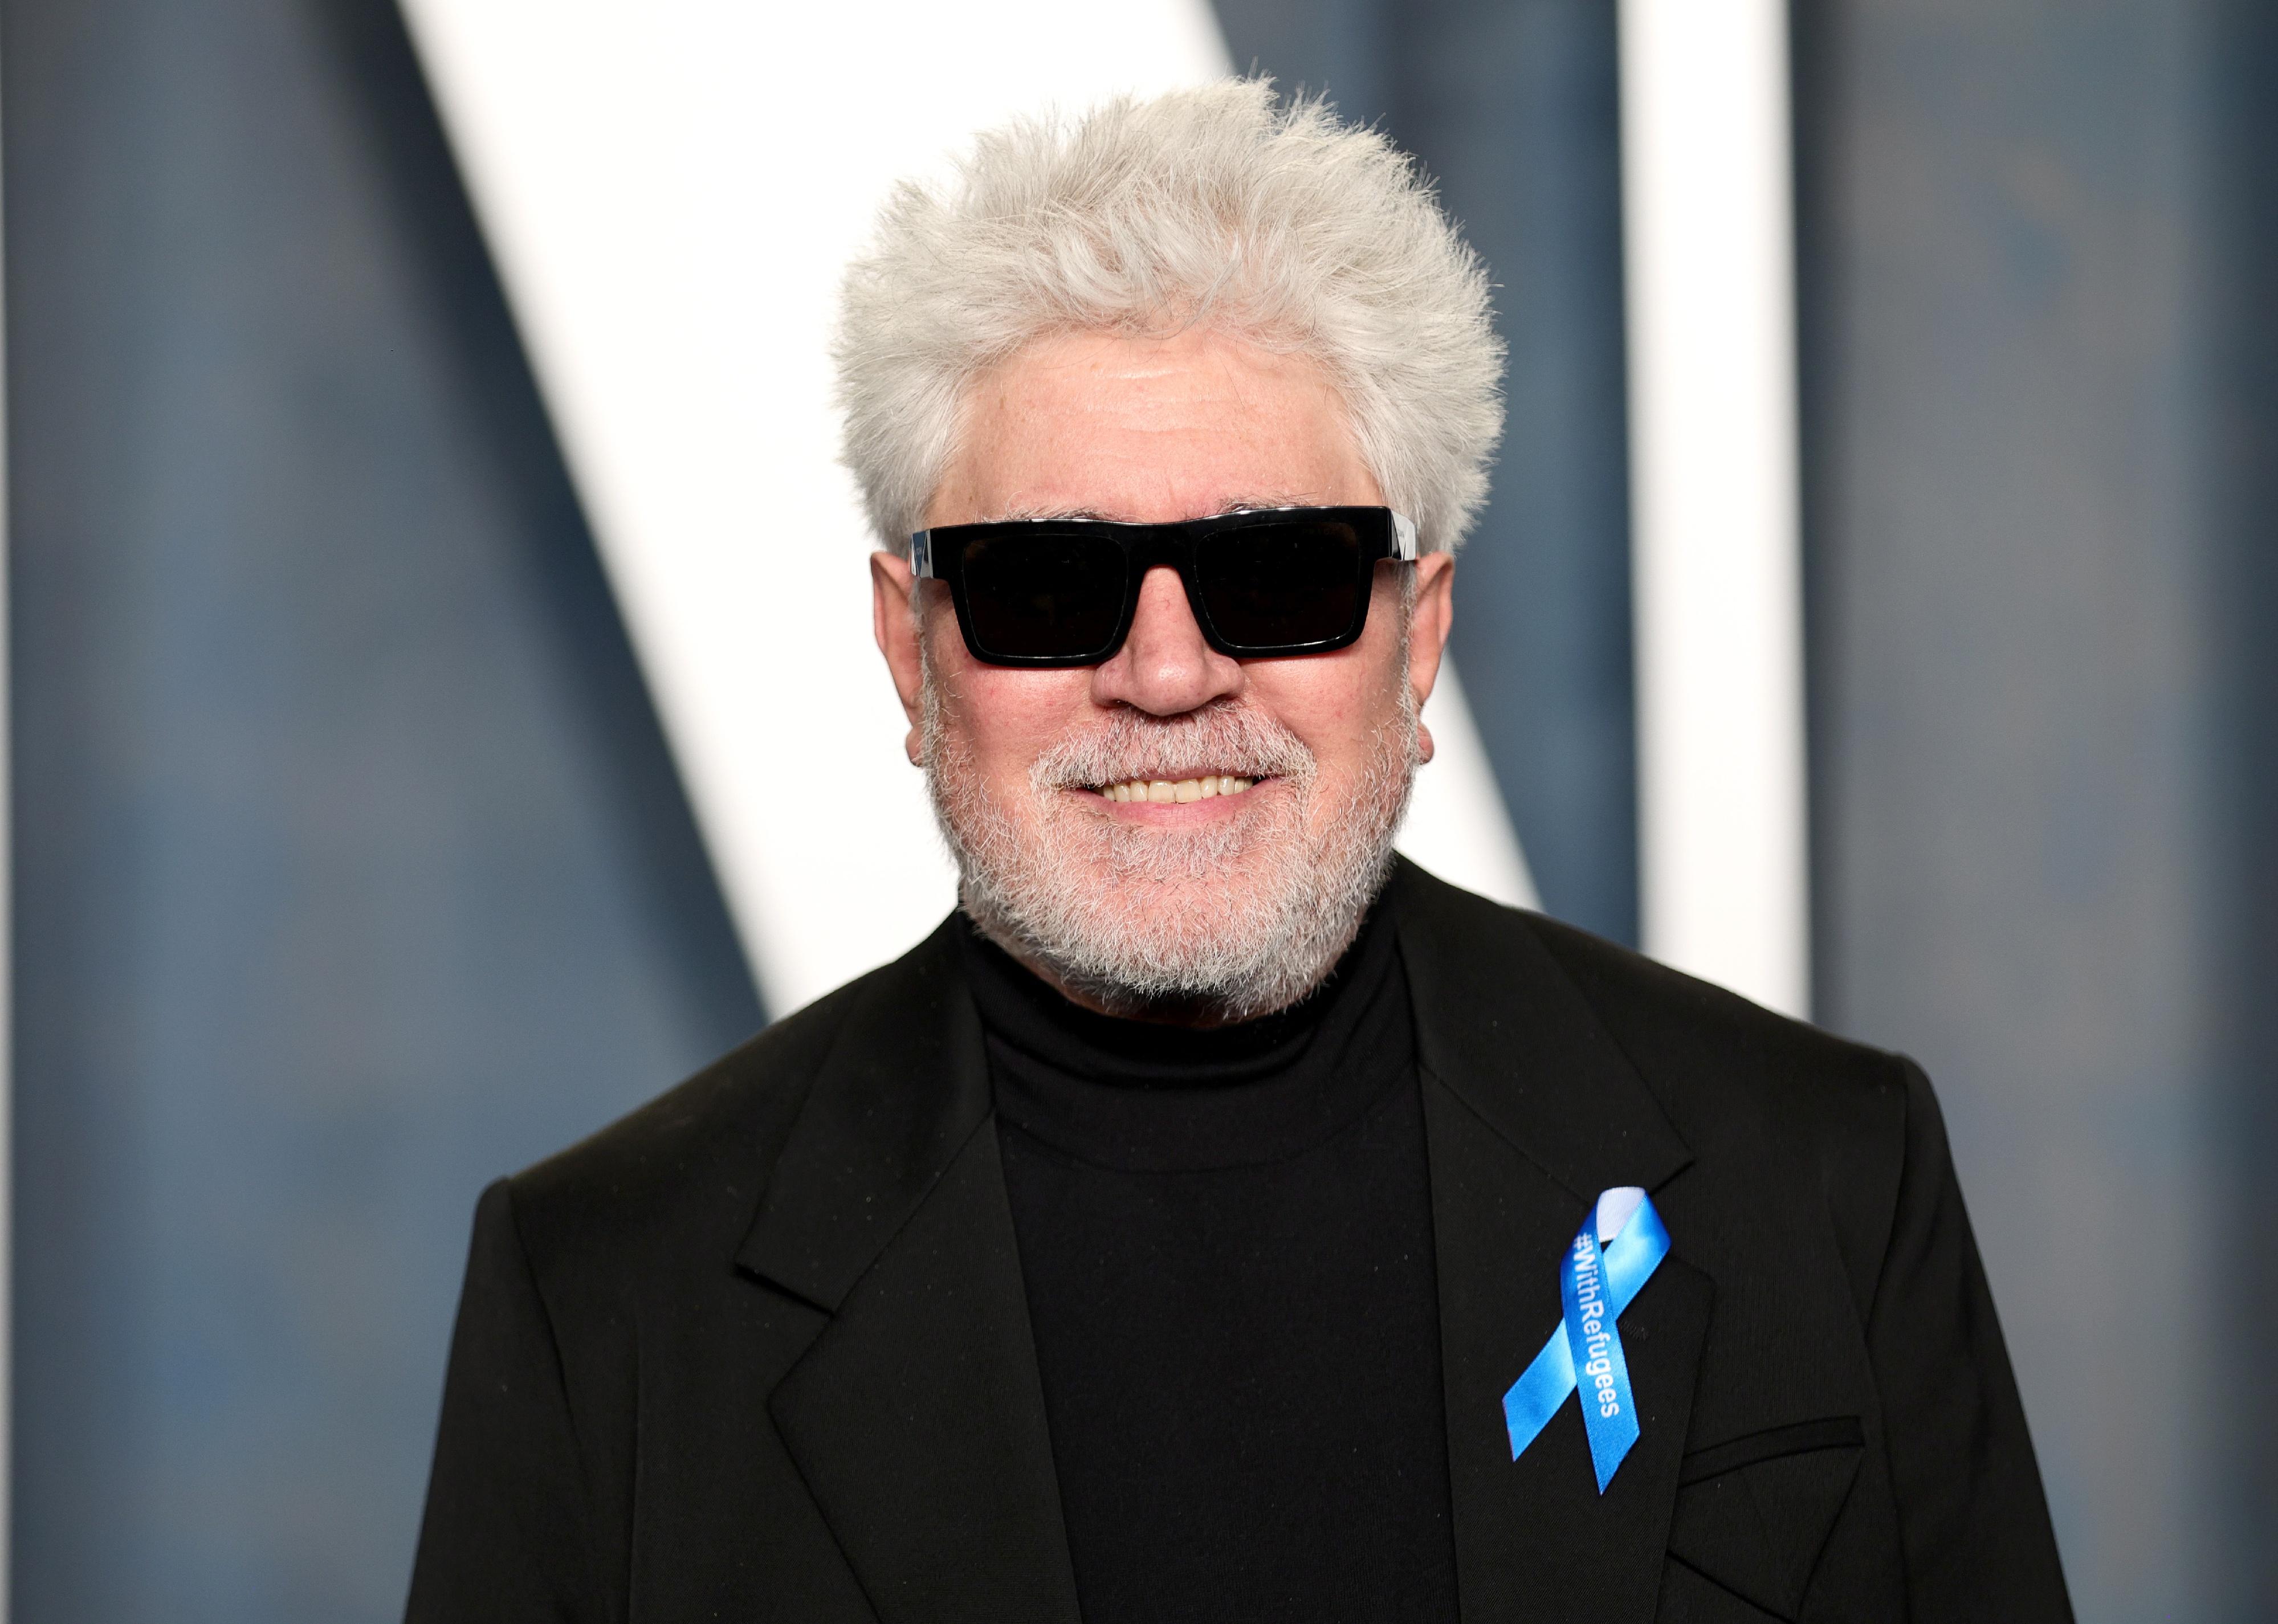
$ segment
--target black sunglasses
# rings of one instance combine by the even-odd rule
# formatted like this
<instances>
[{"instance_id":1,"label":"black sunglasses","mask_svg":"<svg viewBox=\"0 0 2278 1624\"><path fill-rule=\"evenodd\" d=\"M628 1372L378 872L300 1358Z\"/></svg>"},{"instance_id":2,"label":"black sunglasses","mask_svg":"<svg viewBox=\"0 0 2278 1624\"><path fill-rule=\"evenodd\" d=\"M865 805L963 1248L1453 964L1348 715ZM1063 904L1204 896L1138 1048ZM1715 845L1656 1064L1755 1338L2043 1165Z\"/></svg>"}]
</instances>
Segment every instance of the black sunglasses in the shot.
<instances>
[{"instance_id":1,"label":"black sunglasses","mask_svg":"<svg viewBox=\"0 0 2278 1624\"><path fill-rule=\"evenodd\" d=\"M948 583L966 645L977 660L1008 667L1073 667L1102 663L1120 649L1132 626L1142 583L1150 568L1176 569L1198 625L1209 645L1232 658L1265 658L1325 652L1351 644L1365 629L1374 566L1380 560L1415 560L1416 527L1403 516L1382 507L1321 507L1244 511L1180 522L1150 524L1070 519L1020 520L944 527L913 533L912 560L915 576Z\"/></svg>"}]
</instances>

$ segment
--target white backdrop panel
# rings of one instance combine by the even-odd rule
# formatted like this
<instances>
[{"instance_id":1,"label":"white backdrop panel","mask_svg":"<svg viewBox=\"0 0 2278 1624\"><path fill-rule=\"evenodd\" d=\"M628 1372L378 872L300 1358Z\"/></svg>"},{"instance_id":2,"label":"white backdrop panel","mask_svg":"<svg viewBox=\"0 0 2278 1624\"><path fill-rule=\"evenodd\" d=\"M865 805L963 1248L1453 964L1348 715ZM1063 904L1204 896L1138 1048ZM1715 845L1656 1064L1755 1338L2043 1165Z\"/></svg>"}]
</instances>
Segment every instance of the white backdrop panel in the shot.
<instances>
[{"instance_id":1,"label":"white backdrop panel","mask_svg":"<svg viewBox=\"0 0 2278 1624\"><path fill-rule=\"evenodd\" d=\"M1637 664L1642 938L1647 952L1785 1012L1805 1015L1809 1003L1807 835L1786 6L1779 0L1623 0L1619 22Z\"/></svg>"}]
</instances>

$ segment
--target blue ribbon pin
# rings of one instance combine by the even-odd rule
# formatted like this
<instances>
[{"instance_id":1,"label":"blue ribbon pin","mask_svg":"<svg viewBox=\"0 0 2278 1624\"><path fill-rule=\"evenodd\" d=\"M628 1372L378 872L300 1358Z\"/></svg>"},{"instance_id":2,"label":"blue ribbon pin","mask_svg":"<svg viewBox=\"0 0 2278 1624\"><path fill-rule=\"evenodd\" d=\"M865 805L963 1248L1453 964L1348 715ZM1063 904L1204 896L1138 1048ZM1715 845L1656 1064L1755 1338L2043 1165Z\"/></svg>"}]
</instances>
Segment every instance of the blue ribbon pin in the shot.
<instances>
[{"instance_id":1,"label":"blue ribbon pin","mask_svg":"<svg viewBox=\"0 0 2278 1624\"><path fill-rule=\"evenodd\" d=\"M1627 1186L1607 1189L1561 1259L1559 1284L1564 1318L1504 1399L1503 1408L1514 1460L1525 1450L1578 1387L1579 1371L1583 1417L1601 1495L1640 1435L1639 1422L1617 1321L1670 1249L1669 1232L1642 1188Z\"/></svg>"}]
</instances>

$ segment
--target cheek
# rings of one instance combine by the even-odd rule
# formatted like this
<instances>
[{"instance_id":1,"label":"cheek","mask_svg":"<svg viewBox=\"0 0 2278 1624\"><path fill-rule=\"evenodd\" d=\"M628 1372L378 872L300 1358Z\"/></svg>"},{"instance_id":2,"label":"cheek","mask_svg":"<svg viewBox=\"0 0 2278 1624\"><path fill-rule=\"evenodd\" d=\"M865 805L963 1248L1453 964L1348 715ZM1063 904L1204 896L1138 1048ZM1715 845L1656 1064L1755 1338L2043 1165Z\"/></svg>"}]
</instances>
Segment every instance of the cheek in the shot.
<instances>
[{"instance_id":1,"label":"cheek","mask_svg":"<svg viewBox=\"0 0 2278 1624\"><path fill-rule=\"evenodd\" d=\"M1334 776L1357 769L1372 759L1375 739L1397 719L1403 673L1399 667L1396 634L1377 644L1372 610L1370 632L1354 647L1330 654L1283 660L1254 662L1250 667L1250 693L1266 713L1294 733L1314 752L1325 774Z\"/></svg>"},{"instance_id":2,"label":"cheek","mask_svg":"<svg viewBox=\"0 0 2278 1624\"><path fill-rule=\"evenodd\" d=\"M931 645L933 679L939 686L945 724L965 745L969 759L987 781L1001 784L1023 783L1037 759L1072 730L1085 703L1086 671L1024 671L989 666L972 660L952 623L945 644L937 638Z\"/></svg>"}]
</instances>

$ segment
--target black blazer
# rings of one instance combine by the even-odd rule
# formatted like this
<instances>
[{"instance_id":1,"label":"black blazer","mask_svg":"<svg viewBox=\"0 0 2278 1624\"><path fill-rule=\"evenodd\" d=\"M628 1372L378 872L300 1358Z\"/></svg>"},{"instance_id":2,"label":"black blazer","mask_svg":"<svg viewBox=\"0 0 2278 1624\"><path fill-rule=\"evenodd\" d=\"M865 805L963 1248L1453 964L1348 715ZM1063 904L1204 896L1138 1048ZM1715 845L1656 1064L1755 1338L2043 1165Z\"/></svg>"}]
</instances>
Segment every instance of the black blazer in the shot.
<instances>
[{"instance_id":1,"label":"black blazer","mask_svg":"<svg viewBox=\"0 0 2278 1624\"><path fill-rule=\"evenodd\" d=\"M1798 1025L1544 918L1500 908L1402 864L1389 894L1414 1003L1433 1191L1456 1548L1463 1620L2046 1620L2070 1615L2025 1423L1929 1085L1910 1063ZM424 1624L727 1620L996 1624L1078 1618L977 1019L945 930L895 963L836 992L587 1142L487 1190L478 1208L408 1615ZM1632 1183L1650 1189L1674 1247L1620 1322L1643 1430L1602 1498L1572 1402L1514 1463L1500 1400L1558 1320L1556 1264L1600 1189Z\"/></svg>"}]
</instances>

